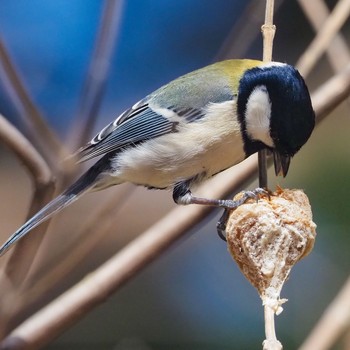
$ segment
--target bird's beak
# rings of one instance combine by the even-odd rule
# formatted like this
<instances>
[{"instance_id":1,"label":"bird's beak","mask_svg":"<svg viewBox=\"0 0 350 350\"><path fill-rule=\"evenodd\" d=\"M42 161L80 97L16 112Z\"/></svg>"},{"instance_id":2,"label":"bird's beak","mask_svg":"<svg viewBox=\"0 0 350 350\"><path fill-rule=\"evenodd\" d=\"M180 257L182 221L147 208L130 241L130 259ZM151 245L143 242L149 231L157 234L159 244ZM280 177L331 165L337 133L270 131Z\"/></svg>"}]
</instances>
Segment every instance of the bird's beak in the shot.
<instances>
[{"instance_id":1,"label":"bird's beak","mask_svg":"<svg viewBox=\"0 0 350 350\"><path fill-rule=\"evenodd\" d=\"M274 164L276 177L281 175L284 177L287 175L290 163L291 157L286 155L282 155L282 154L275 150L273 153L274 157Z\"/></svg>"}]
</instances>

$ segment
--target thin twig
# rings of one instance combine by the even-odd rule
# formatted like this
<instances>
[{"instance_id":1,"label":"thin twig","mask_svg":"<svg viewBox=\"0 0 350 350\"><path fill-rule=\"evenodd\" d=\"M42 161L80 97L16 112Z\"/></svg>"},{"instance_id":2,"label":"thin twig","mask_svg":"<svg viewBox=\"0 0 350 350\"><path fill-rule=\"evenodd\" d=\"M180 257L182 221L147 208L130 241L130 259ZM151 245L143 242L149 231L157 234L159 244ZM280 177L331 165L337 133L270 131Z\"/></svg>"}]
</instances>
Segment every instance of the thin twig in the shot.
<instances>
[{"instance_id":1,"label":"thin twig","mask_svg":"<svg viewBox=\"0 0 350 350\"><path fill-rule=\"evenodd\" d=\"M276 30L276 28L273 22L274 0L266 0L265 22L261 29L262 30L263 40L263 61L265 62L269 62L272 60L273 42Z\"/></svg>"},{"instance_id":2,"label":"thin twig","mask_svg":"<svg viewBox=\"0 0 350 350\"><path fill-rule=\"evenodd\" d=\"M73 132L70 136L71 142L74 149L82 146L90 137L96 121L103 94L106 84L110 63L115 45L117 40L118 29L122 12L122 8L123 0L110 0L105 2L104 9L101 17L99 30L95 42L95 49L92 58L87 76L84 85L80 103L79 110L75 124L72 128Z\"/></svg>"},{"instance_id":3,"label":"thin twig","mask_svg":"<svg viewBox=\"0 0 350 350\"><path fill-rule=\"evenodd\" d=\"M265 22L261 29L263 37L263 61L268 62L272 61L273 44L276 28L273 23L274 7L274 0L266 0ZM274 323L274 311L267 305L264 306L265 320L265 331L266 339L263 343L263 350L281 350L282 346L276 337ZM259 187L264 188L268 188L267 169L267 150L264 149L258 152L259 181Z\"/></svg>"},{"instance_id":4,"label":"thin twig","mask_svg":"<svg viewBox=\"0 0 350 350\"><path fill-rule=\"evenodd\" d=\"M339 0L336 5L332 12L318 33L305 52L301 56L298 61L296 65L300 72L305 77L309 74L316 63L321 56L327 48L331 41L343 25L349 16L350 10L350 0Z\"/></svg>"},{"instance_id":5,"label":"thin twig","mask_svg":"<svg viewBox=\"0 0 350 350\"><path fill-rule=\"evenodd\" d=\"M347 329L343 338L342 344L342 348L345 349L350 349L350 327L347 328L349 329Z\"/></svg>"},{"instance_id":6,"label":"thin twig","mask_svg":"<svg viewBox=\"0 0 350 350\"><path fill-rule=\"evenodd\" d=\"M33 179L38 187L46 184L51 182L53 177L50 169L43 158L26 138L5 118L0 114L0 140L21 160L23 164L28 170L32 176Z\"/></svg>"},{"instance_id":7,"label":"thin twig","mask_svg":"<svg viewBox=\"0 0 350 350\"><path fill-rule=\"evenodd\" d=\"M339 31L334 37L327 47L327 55L332 66L335 71L338 72L346 66L350 60L350 51L344 38L342 34ZM305 14L308 18L313 27L316 32L320 31L327 19L330 13L327 6L323 0L298 0L299 3L303 10Z\"/></svg>"},{"instance_id":8,"label":"thin twig","mask_svg":"<svg viewBox=\"0 0 350 350\"><path fill-rule=\"evenodd\" d=\"M45 161L28 140L11 124L0 114L0 139L10 150L14 152L28 170L31 176L33 183L34 191L28 215L31 216L47 203L52 197L54 189L54 179L50 169ZM45 226L37 229L30 241L23 239L21 244L18 244L13 251L4 268L3 272L7 278L11 280L13 287L18 288L18 284L23 282L42 239L42 234L45 230Z\"/></svg>"},{"instance_id":9,"label":"thin twig","mask_svg":"<svg viewBox=\"0 0 350 350\"><path fill-rule=\"evenodd\" d=\"M132 278L143 269L169 246L182 236L208 214L211 208L200 206L192 206L188 207L177 207L138 238L131 243L107 262L96 270L85 279L36 314L29 318L10 334L2 344L3 349L21 349L20 344L25 344L27 349L36 349L45 345L80 319L93 308L117 290L127 281ZM257 170L256 157L251 157L243 164L232 169L212 180L210 186L206 186L207 191L206 195L213 197L223 197L232 191L238 191L242 185L253 178ZM333 101L334 97L339 105L340 101L339 96L346 98L344 91L350 89L350 73L346 71L324 84L321 88L323 92L323 99L314 102L314 108L317 116L323 118L325 113L336 106ZM347 81L347 84L337 85L345 90L333 95L334 81ZM341 75L347 76L344 80Z\"/></svg>"},{"instance_id":10,"label":"thin twig","mask_svg":"<svg viewBox=\"0 0 350 350\"><path fill-rule=\"evenodd\" d=\"M263 37L263 62L270 62L272 59L273 41L275 34L276 28L273 24L274 0L266 0L265 21L264 25L261 28L262 33ZM267 167L267 152L265 149L258 152L259 181L259 187L264 188L268 188Z\"/></svg>"},{"instance_id":11,"label":"thin twig","mask_svg":"<svg viewBox=\"0 0 350 350\"><path fill-rule=\"evenodd\" d=\"M350 278L348 278L338 294L327 308L319 321L298 350L325 350L330 349L339 338L346 330L350 328Z\"/></svg>"},{"instance_id":12,"label":"thin twig","mask_svg":"<svg viewBox=\"0 0 350 350\"><path fill-rule=\"evenodd\" d=\"M33 144L37 145L40 151L44 156L51 168L56 169L60 159L62 159L67 156L67 153L54 132L49 127L39 110L32 101L30 96L13 63L12 60L7 51L3 41L0 36L0 79L4 85L7 93L11 99L14 105L27 128L31 136L31 140Z\"/></svg>"},{"instance_id":13,"label":"thin twig","mask_svg":"<svg viewBox=\"0 0 350 350\"><path fill-rule=\"evenodd\" d=\"M258 27L261 23L261 18L263 17L266 10L266 4L262 1L251 0L245 8L244 11L234 24L214 60L214 62L228 58L239 57L246 57L249 48L260 33ZM276 13L285 0L275 0L275 13Z\"/></svg>"},{"instance_id":14,"label":"thin twig","mask_svg":"<svg viewBox=\"0 0 350 350\"><path fill-rule=\"evenodd\" d=\"M59 262L45 274L41 275L35 273L31 275L26 285L27 287L25 298L25 305L27 306L36 301L38 296L43 297L49 292L55 289L67 275L87 257L94 252L106 235L110 233L112 227L117 227L115 220L112 219L117 216L118 211L122 210L125 199L136 187L125 186L119 191L117 197L114 192L109 199L98 208L84 224L79 230L76 239L69 247L69 251L64 252L64 256L59 257ZM37 265L41 265L39 261Z\"/></svg>"},{"instance_id":15,"label":"thin twig","mask_svg":"<svg viewBox=\"0 0 350 350\"><path fill-rule=\"evenodd\" d=\"M269 304L265 304L264 307L264 312L265 332L266 338L263 343L263 350L282 350L282 344L277 340L275 330L275 323L274 321L275 311Z\"/></svg>"},{"instance_id":16,"label":"thin twig","mask_svg":"<svg viewBox=\"0 0 350 350\"><path fill-rule=\"evenodd\" d=\"M69 245L69 251L66 251L55 259L59 262L43 274L33 268L28 276L21 285L21 288L15 287L10 290L6 285L8 281L0 281L0 284L5 291L3 300L11 306L7 307L2 305L2 322L0 325L0 334L4 334L9 329L34 307L38 300L48 297L51 292L60 285L74 268L80 264L87 256L93 252L101 241L111 230L111 226L115 225L115 221L111 219L111 212L115 215L117 211L121 209L122 205L117 204L121 201L125 202L125 196L129 191L128 186L124 186L117 196L113 195L110 200L103 204L100 209L92 215L90 219L80 228L74 243ZM37 259L34 266L45 268L47 264L52 265L47 260L41 261ZM23 256L28 253L24 251Z\"/></svg>"},{"instance_id":17,"label":"thin twig","mask_svg":"<svg viewBox=\"0 0 350 350\"><path fill-rule=\"evenodd\" d=\"M341 72L334 76L319 88L312 95L313 106L317 114L317 123L319 123L334 109L343 101L349 97L350 93L350 62Z\"/></svg>"}]
</instances>

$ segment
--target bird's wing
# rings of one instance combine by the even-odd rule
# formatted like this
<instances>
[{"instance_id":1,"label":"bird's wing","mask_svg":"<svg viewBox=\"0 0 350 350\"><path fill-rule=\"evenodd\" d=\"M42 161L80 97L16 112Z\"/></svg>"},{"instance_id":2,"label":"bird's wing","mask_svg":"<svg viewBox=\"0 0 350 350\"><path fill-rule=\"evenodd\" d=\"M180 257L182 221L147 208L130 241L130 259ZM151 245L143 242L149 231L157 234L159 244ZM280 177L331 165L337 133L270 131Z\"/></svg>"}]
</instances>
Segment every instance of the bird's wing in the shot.
<instances>
[{"instance_id":1,"label":"bird's wing","mask_svg":"<svg viewBox=\"0 0 350 350\"><path fill-rule=\"evenodd\" d=\"M158 137L176 131L178 123L177 117L172 120L162 115L163 107L161 111L156 111L150 107L146 100L142 100L131 108L122 113L120 116L104 128L86 145L76 152L80 162L82 162L107 153L115 151L123 147ZM198 119L202 114L201 110L190 108L175 110L167 107L166 111L173 114L183 120L190 122Z\"/></svg>"},{"instance_id":2,"label":"bird's wing","mask_svg":"<svg viewBox=\"0 0 350 350\"><path fill-rule=\"evenodd\" d=\"M137 103L131 108L122 113L118 118L109 124L103 129L85 146L76 153L81 162L117 150L123 147L154 138L176 131L179 123L189 123L194 122L201 118L205 113L205 108L212 103L219 103L234 99L236 91L231 91L230 85L226 76L218 74L217 69L217 65L213 65L205 71L199 70L179 78L160 88L153 93ZM195 78L200 75L201 79ZM171 100L172 106L168 105ZM199 79L202 83L198 83Z\"/></svg>"}]
</instances>

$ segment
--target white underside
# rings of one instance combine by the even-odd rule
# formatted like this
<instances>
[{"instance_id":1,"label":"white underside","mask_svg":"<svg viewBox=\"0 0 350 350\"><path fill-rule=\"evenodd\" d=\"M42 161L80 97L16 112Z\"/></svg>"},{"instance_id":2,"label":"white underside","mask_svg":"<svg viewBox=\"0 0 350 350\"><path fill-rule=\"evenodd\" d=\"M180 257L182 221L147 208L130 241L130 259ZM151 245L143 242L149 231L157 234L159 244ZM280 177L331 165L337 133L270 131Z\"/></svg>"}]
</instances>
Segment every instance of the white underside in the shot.
<instances>
[{"instance_id":1,"label":"white underside","mask_svg":"<svg viewBox=\"0 0 350 350\"><path fill-rule=\"evenodd\" d=\"M120 153L114 160L115 172L109 180L113 183L129 182L159 188L171 187L176 183L199 175L209 177L243 160L245 156L239 123L236 117L236 108L234 100L218 104L212 104L208 107L206 117L195 122L180 124L178 132L162 136Z\"/></svg>"}]
</instances>

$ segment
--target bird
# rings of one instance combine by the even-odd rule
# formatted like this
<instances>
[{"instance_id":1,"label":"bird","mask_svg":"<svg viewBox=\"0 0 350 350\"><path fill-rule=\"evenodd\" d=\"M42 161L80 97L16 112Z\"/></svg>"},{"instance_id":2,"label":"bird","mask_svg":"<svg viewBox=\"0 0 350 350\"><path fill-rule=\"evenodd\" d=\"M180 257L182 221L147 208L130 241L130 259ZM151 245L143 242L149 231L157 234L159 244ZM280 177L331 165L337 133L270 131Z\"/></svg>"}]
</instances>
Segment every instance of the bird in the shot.
<instances>
[{"instance_id":1,"label":"bird","mask_svg":"<svg viewBox=\"0 0 350 350\"><path fill-rule=\"evenodd\" d=\"M201 198L192 193L193 188L205 180L239 163L251 155L265 148L273 153L276 175L286 176L288 171L291 159L309 139L315 124L315 116L309 92L304 80L296 68L286 63L274 62L265 62L249 59L230 59L215 63L186 74L161 87L141 100L125 111L101 130L91 141L77 151L78 162L83 162L99 157L97 161L76 181L20 227L0 248L0 255L4 254L11 246L34 228L79 198L83 194L127 182L153 189L165 189L172 190L173 200L180 205L196 204L232 208L240 204L233 200Z\"/></svg>"}]
</instances>

